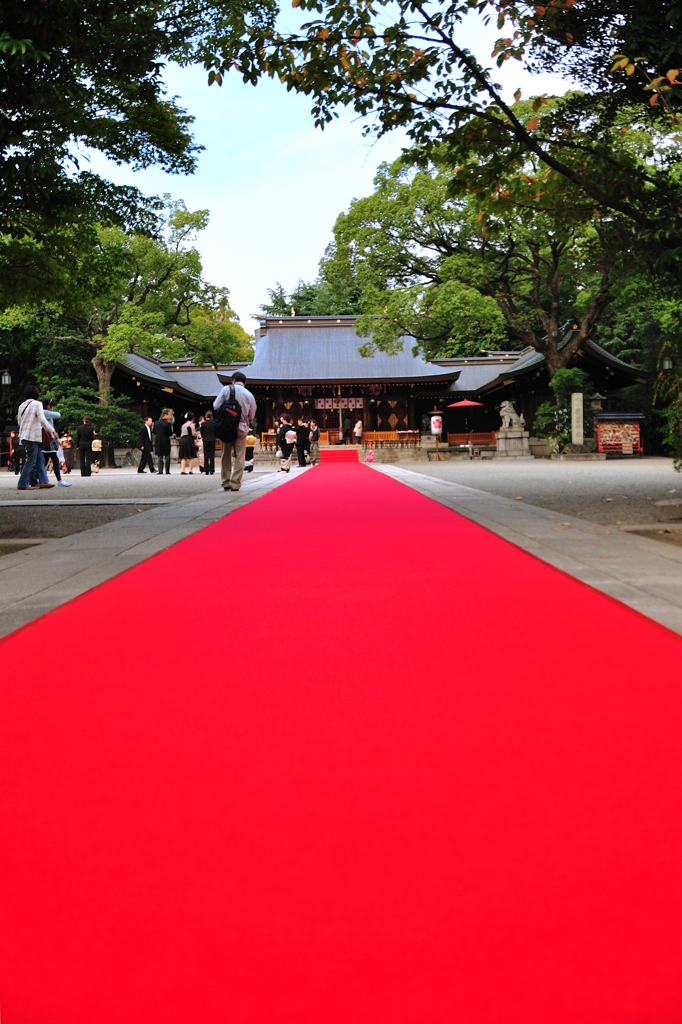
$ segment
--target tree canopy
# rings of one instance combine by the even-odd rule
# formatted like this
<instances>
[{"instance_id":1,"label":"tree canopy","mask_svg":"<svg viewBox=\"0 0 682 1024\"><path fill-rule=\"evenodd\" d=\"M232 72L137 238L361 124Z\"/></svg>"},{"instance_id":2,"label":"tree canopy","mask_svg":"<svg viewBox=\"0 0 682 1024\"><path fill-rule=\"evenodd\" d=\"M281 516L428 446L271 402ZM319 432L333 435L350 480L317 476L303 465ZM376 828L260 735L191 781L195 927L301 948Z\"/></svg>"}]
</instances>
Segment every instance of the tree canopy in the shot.
<instances>
[{"instance_id":1,"label":"tree canopy","mask_svg":"<svg viewBox=\"0 0 682 1024\"><path fill-rule=\"evenodd\" d=\"M161 205L130 186L115 186L88 169L84 150L96 150L117 163L125 163L137 169L157 164L171 173L191 174L200 148L191 136L192 117L166 91L161 72L168 61L184 65L204 61L209 40L236 38L257 25L264 31L274 16L273 0L4 0L0 20L0 206L0 269L5 302L59 295L64 288L64 267L76 249L91 245L96 223L117 224L133 230L154 230Z\"/></svg>"},{"instance_id":2,"label":"tree canopy","mask_svg":"<svg viewBox=\"0 0 682 1024\"><path fill-rule=\"evenodd\" d=\"M263 75L278 76L287 88L310 96L315 123L322 126L336 116L340 106L349 106L371 120L367 128L382 134L401 127L413 141L409 158L424 167L433 161L453 171L453 191L493 189L513 165L520 173L529 159L581 194L585 203L622 215L657 253L680 257L680 192L677 153L663 150L650 158L636 157L616 139L630 126L645 125L652 134L668 134L676 127L669 96L676 96L674 67L650 92L644 79L635 90L627 81L639 68L655 81L661 64L653 61L657 36L647 45L651 60L632 63L637 54L624 54L626 60L604 62L597 38L604 19L582 18L582 63L587 66L586 50L600 74L584 75L587 89L556 100L546 112L547 97L536 97L530 110L506 101L492 71L475 57L464 42L463 24L467 18L496 19L501 30L511 22L513 33L500 39L494 51L498 64L513 56L528 62L549 60L554 46L566 51L573 44L564 21L573 17L574 0L553 0L543 5L482 0L452 0L448 3L410 0L294 0L294 4L314 17L290 33L250 26L239 41L219 44L205 64L217 75L235 67L251 83ZM619 46L636 40L644 4L603 5L619 25ZM657 20L665 27L666 51L673 58L682 29L675 4L663 4ZM455 180L454 169L471 172ZM651 107L654 94L665 100Z\"/></svg>"},{"instance_id":3,"label":"tree canopy","mask_svg":"<svg viewBox=\"0 0 682 1024\"><path fill-rule=\"evenodd\" d=\"M554 184L545 182L540 197L530 209L511 204L503 194L483 218L476 197L451 198L448 173L434 168L414 172L400 160L379 169L373 195L357 200L336 221L333 243L321 263L325 276L333 282L335 274L358 281L362 311L357 333L371 338L360 351L396 351L405 335L412 336L426 356L475 354L484 349L530 345L545 356L550 373L568 365L586 337L590 335L611 301L616 270L622 277L638 270L632 239L615 218L586 217L581 205L558 213ZM570 319L576 326L571 342L564 344L564 326Z\"/></svg>"},{"instance_id":4,"label":"tree canopy","mask_svg":"<svg viewBox=\"0 0 682 1024\"><path fill-rule=\"evenodd\" d=\"M188 211L184 203L166 198L166 211L161 232L156 236L126 232L117 227L99 227L95 244L73 271L68 287L68 300L61 305L9 307L0 317L0 328L28 331L64 345L77 345L80 352L87 351L97 377L100 404L108 404L111 379L116 364L126 353L134 351L160 358L191 357L197 364L226 362L251 356L251 339L241 327L229 304L229 289L212 285L204 280L200 257L194 243L196 236L208 223L208 210Z\"/></svg>"}]
</instances>

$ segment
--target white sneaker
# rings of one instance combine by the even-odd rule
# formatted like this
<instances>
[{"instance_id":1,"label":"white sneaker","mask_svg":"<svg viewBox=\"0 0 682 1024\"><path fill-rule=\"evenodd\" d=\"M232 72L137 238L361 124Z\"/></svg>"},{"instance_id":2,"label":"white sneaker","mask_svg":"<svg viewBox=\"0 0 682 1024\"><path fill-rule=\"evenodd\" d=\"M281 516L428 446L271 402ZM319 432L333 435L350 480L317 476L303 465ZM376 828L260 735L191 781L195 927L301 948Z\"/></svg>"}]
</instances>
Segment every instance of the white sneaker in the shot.
<instances>
[{"instance_id":1,"label":"white sneaker","mask_svg":"<svg viewBox=\"0 0 682 1024\"><path fill-rule=\"evenodd\" d=\"M73 485L71 484L73 483L62 480L57 482L57 486L62 486L69 487Z\"/></svg>"}]
</instances>

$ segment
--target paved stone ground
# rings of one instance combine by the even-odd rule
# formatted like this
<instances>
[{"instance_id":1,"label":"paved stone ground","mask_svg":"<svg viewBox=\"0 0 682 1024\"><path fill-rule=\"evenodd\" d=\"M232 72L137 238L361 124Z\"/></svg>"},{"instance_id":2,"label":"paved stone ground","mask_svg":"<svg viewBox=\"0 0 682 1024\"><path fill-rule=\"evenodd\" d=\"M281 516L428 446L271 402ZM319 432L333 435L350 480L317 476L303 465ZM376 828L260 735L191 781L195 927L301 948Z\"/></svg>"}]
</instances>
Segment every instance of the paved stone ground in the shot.
<instances>
[{"instance_id":1,"label":"paved stone ground","mask_svg":"<svg viewBox=\"0 0 682 1024\"><path fill-rule=\"evenodd\" d=\"M607 460L603 462L562 462L545 459L516 463L503 460L453 460L441 463L412 462L400 465L413 472L490 492L513 500L519 497L525 502L554 511L577 516L582 519L609 526L656 522L654 502L676 496L682 497L682 475L674 471L672 459L648 458L628 460Z\"/></svg>"},{"instance_id":2,"label":"paved stone ground","mask_svg":"<svg viewBox=\"0 0 682 1024\"><path fill-rule=\"evenodd\" d=\"M73 484L68 488L56 487L34 491L17 491L17 477L12 473L0 472L0 501L19 500L24 501L61 500L113 498L149 498L162 497L180 498L216 490L221 485L219 472L209 478L195 471L192 475L182 476L178 467L173 466L170 475L138 474L135 469L126 468L102 470L97 475L81 478L78 471L73 471L66 479ZM246 475L245 479L267 473L271 473L274 467L268 466Z\"/></svg>"},{"instance_id":3,"label":"paved stone ground","mask_svg":"<svg viewBox=\"0 0 682 1024\"><path fill-rule=\"evenodd\" d=\"M605 593L678 633L682 633L682 548L669 544L663 544L618 528L585 521L564 512L555 512L520 501L399 467L381 466L377 471L386 473L474 521L546 562ZM579 609L548 609L545 622L527 623L529 630L563 628L564 618L571 617L579 624ZM491 580L492 593L500 581Z\"/></svg>"}]
</instances>

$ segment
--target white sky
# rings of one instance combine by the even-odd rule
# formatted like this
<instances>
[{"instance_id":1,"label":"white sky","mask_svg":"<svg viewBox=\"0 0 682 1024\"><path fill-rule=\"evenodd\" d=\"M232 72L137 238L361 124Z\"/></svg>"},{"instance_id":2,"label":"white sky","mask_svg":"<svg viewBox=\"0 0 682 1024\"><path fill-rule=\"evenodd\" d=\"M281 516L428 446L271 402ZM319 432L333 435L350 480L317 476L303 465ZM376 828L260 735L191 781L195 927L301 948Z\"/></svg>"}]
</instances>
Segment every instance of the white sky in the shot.
<instances>
[{"instance_id":1,"label":"white sky","mask_svg":"<svg viewBox=\"0 0 682 1024\"><path fill-rule=\"evenodd\" d=\"M256 312L277 279L290 291L300 277L312 280L338 214L347 209L351 199L372 193L372 180L380 162L396 159L407 139L398 131L372 144L362 137L363 121L347 110L323 131L314 128L309 99L287 91L278 81L262 80L254 89L233 72L222 87L207 87L204 69L170 67L164 75L169 89L195 117L194 136L205 148L194 176L178 177L153 169L137 173L107 162L98 154L91 154L91 169L118 183L133 184L149 195L168 192L185 201L189 209L208 208L211 214L209 227L197 240L207 281L230 288L231 302L245 329L252 333L255 323L249 315ZM564 93L568 83L560 78L528 75L517 61L509 61L495 75L509 99L519 85L525 97L543 92ZM472 21L465 28L468 45L482 60L487 58L499 33Z\"/></svg>"}]
</instances>

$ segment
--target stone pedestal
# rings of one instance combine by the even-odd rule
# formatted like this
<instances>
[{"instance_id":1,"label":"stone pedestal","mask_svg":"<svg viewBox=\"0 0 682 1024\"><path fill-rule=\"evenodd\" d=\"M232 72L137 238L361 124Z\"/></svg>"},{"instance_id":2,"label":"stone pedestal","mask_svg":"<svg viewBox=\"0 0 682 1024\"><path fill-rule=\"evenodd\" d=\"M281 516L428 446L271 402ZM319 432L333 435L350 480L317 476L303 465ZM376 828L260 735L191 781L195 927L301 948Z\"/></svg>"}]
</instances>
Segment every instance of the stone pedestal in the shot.
<instances>
[{"instance_id":1,"label":"stone pedestal","mask_svg":"<svg viewBox=\"0 0 682 1024\"><path fill-rule=\"evenodd\" d=\"M529 445L529 432L519 428L508 428L497 431L495 458L533 459Z\"/></svg>"}]
</instances>

